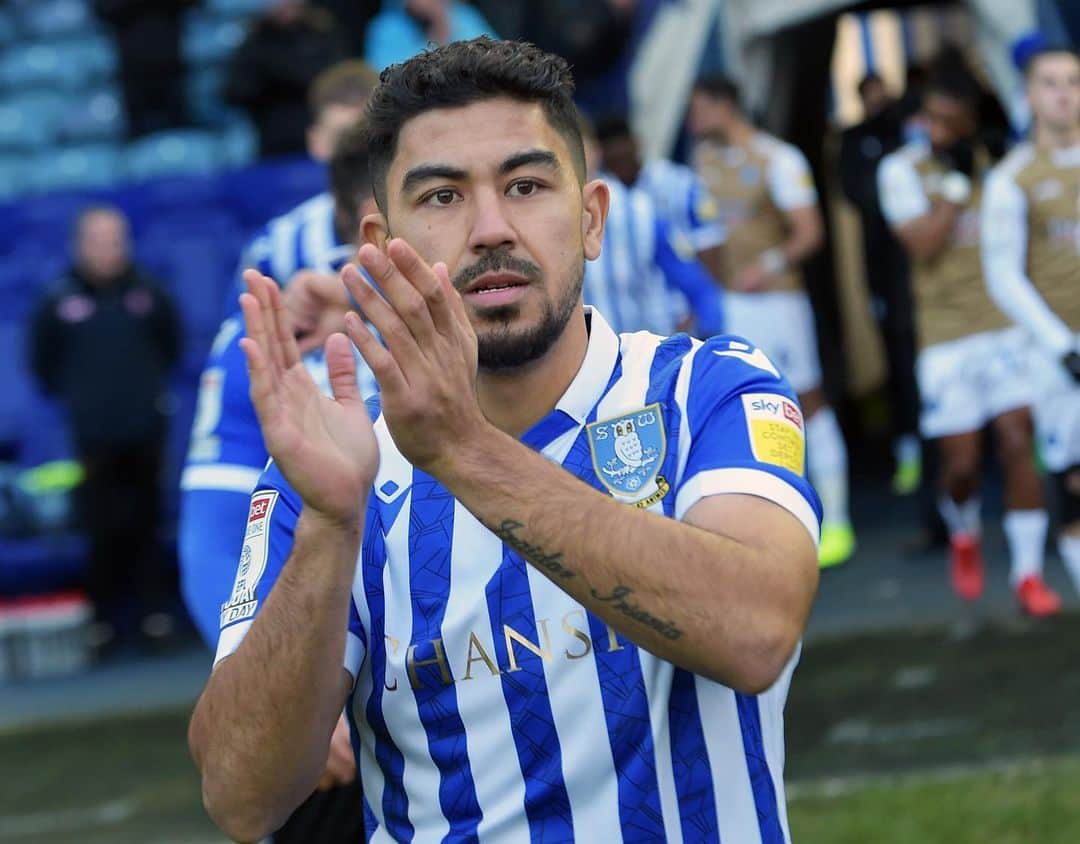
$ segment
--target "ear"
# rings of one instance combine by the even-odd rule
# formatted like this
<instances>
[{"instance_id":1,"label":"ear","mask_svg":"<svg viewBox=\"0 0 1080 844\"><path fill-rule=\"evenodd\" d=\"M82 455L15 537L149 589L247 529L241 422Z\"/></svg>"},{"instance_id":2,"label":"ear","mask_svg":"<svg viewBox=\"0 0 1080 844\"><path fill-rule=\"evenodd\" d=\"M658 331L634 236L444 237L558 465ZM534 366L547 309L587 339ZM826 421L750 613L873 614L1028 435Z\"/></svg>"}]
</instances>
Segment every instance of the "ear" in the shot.
<instances>
[{"instance_id":1,"label":"ear","mask_svg":"<svg viewBox=\"0 0 1080 844\"><path fill-rule=\"evenodd\" d=\"M360 226L362 242L373 244L384 251L389 238L387 221L384 215L376 211L372 213L367 213L363 216Z\"/></svg>"},{"instance_id":2,"label":"ear","mask_svg":"<svg viewBox=\"0 0 1080 844\"><path fill-rule=\"evenodd\" d=\"M582 214L582 235L585 258L589 260L595 260L600 254L605 222L608 212L610 201L610 192L603 180L597 179L587 183L583 188L582 197L583 201Z\"/></svg>"}]
</instances>

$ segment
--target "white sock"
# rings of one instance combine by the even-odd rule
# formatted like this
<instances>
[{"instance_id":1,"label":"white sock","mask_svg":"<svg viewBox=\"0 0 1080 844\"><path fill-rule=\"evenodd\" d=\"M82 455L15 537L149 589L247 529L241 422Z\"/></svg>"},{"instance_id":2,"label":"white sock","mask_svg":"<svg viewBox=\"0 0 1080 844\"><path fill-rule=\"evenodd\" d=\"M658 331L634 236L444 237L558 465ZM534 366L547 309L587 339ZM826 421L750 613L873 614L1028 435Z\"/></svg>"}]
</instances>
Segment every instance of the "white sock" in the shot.
<instances>
[{"instance_id":1,"label":"white sock","mask_svg":"<svg viewBox=\"0 0 1080 844\"><path fill-rule=\"evenodd\" d=\"M921 457L921 452L919 438L914 434L903 434L895 440L893 446L894 458L898 466L907 463L920 461Z\"/></svg>"},{"instance_id":2,"label":"white sock","mask_svg":"<svg viewBox=\"0 0 1080 844\"><path fill-rule=\"evenodd\" d=\"M1059 539L1058 546L1059 552L1072 579L1075 588L1080 592L1080 536L1072 535L1062 535Z\"/></svg>"},{"instance_id":3,"label":"white sock","mask_svg":"<svg viewBox=\"0 0 1080 844\"><path fill-rule=\"evenodd\" d=\"M976 538L981 535L981 501L977 496L973 496L965 502L957 503L947 496L942 496L939 502L939 509L949 533L950 537L965 536Z\"/></svg>"},{"instance_id":4,"label":"white sock","mask_svg":"<svg viewBox=\"0 0 1080 844\"><path fill-rule=\"evenodd\" d=\"M824 523L848 524L850 519L848 508L848 464L846 446L832 409L825 406L806 421L808 477L817 491L822 503Z\"/></svg>"},{"instance_id":5,"label":"white sock","mask_svg":"<svg viewBox=\"0 0 1080 844\"><path fill-rule=\"evenodd\" d=\"M1046 510L1014 510L1006 512L1003 521L1003 526L1011 556L1010 583L1014 588L1027 577L1042 574L1046 539L1048 530L1049 518Z\"/></svg>"}]
</instances>

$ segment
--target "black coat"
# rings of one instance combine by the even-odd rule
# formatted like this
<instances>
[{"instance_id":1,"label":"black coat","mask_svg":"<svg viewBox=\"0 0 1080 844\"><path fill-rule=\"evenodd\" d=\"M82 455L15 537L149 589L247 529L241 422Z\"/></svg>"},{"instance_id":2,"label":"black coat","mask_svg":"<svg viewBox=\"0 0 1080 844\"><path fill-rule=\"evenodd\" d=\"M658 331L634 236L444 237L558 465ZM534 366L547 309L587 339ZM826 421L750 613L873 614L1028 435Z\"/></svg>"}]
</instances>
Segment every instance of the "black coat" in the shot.
<instances>
[{"instance_id":1,"label":"black coat","mask_svg":"<svg viewBox=\"0 0 1080 844\"><path fill-rule=\"evenodd\" d=\"M132 267L109 289L92 288L76 268L69 271L42 301L33 315L30 334L31 367L43 390L66 406L75 439L81 448L141 442L161 436L164 420L164 403L169 373L180 356L180 327L172 301L152 279Z\"/></svg>"}]
</instances>

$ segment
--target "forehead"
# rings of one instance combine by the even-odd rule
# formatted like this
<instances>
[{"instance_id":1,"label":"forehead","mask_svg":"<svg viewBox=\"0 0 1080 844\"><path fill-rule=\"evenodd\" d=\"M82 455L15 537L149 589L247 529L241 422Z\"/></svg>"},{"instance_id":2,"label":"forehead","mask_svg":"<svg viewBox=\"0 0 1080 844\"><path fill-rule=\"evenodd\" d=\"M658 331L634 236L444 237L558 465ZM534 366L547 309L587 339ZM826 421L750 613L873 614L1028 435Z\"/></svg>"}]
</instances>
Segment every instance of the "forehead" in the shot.
<instances>
[{"instance_id":1,"label":"forehead","mask_svg":"<svg viewBox=\"0 0 1080 844\"><path fill-rule=\"evenodd\" d=\"M569 146L549 122L540 104L504 98L494 98L460 107L437 109L425 112L407 121L402 127L390 169L391 186L400 182L400 174L421 164L432 163L451 165L471 173L497 168L507 157L523 150L540 148L552 151L567 167L571 166Z\"/></svg>"},{"instance_id":2,"label":"forehead","mask_svg":"<svg viewBox=\"0 0 1080 844\"><path fill-rule=\"evenodd\" d=\"M926 110L936 116L945 119L955 119L972 115L972 110L968 104L962 100L952 97L940 92L933 91L927 94L926 103Z\"/></svg>"},{"instance_id":3,"label":"forehead","mask_svg":"<svg viewBox=\"0 0 1080 844\"><path fill-rule=\"evenodd\" d=\"M1048 54L1037 58L1033 66L1031 75L1033 79L1039 78L1058 77L1065 75L1080 75L1080 58L1072 54L1063 52Z\"/></svg>"}]
</instances>

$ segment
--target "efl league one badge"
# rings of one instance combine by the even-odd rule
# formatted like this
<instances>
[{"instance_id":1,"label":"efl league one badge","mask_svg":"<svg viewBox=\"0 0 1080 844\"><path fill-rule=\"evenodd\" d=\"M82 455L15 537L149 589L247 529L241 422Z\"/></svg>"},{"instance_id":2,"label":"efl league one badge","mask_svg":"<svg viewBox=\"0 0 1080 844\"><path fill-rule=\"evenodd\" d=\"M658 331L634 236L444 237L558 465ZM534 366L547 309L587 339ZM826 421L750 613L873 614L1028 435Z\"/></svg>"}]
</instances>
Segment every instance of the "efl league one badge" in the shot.
<instances>
[{"instance_id":1,"label":"efl league one badge","mask_svg":"<svg viewBox=\"0 0 1080 844\"><path fill-rule=\"evenodd\" d=\"M663 498L670 488L666 479L658 474L666 454L666 438L659 402L616 418L593 423L586 427L594 469L599 480L616 498L643 508L651 506Z\"/></svg>"}]
</instances>

